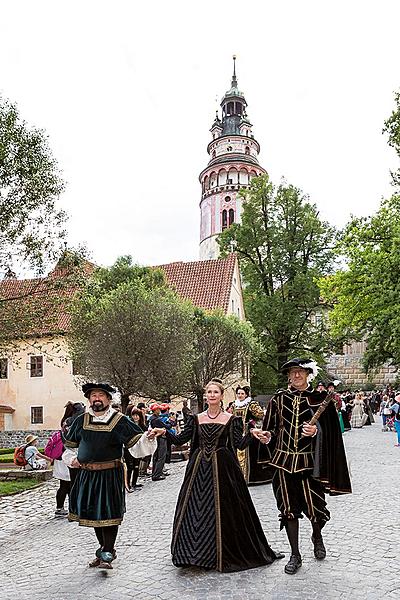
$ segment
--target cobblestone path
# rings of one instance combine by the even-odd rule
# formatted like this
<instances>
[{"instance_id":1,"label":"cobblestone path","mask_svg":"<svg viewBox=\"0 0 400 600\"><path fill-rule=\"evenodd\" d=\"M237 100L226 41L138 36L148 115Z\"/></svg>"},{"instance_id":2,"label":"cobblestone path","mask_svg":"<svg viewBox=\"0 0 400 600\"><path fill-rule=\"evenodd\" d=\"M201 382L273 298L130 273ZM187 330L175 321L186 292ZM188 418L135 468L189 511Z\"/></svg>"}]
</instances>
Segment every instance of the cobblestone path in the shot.
<instances>
[{"instance_id":1,"label":"cobblestone path","mask_svg":"<svg viewBox=\"0 0 400 600\"><path fill-rule=\"evenodd\" d=\"M267 567L233 574L176 569L171 563L169 550L171 527L176 499L186 462L171 465L171 476L160 482L146 482L143 489L127 496L127 513L117 541L118 558L112 571L104 572L86 567L97 546L93 530L54 517L54 501L56 482L52 481L34 490L12 497L0 499L0 596L1 600L122 600L133 598L137 600L167 599L192 600L262 600L363 599L400 598L400 581L398 575L398 562L400 555L399 467L400 463L400 448L394 448L395 434L381 432L380 423L344 434L354 491L351 496L327 498L333 519L325 527L324 536L328 554L325 561L319 563L313 558L310 525L305 519L300 523L303 566L294 577L283 574L285 559ZM271 546L290 555L285 533L280 531L271 486L250 487L251 493Z\"/></svg>"}]
</instances>

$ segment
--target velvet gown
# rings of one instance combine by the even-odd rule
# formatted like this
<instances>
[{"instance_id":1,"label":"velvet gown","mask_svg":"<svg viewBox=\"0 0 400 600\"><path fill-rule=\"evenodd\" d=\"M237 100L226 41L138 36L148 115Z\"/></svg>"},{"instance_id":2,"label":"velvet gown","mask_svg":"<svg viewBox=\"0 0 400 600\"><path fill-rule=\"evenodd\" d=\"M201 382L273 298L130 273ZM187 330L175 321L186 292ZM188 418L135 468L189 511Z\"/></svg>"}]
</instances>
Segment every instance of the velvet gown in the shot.
<instances>
[{"instance_id":1,"label":"velvet gown","mask_svg":"<svg viewBox=\"0 0 400 600\"><path fill-rule=\"evenodd\" d=\"M212 423L199 424L197 416L191 416L187 422L184 431L178 435L166 434L174 444L179 445L191 440L191 451L183 483L179 495L175 514L171 549L173 562L176 567L197 566L217 570L223 572L233 572L266 565L272 563L277 557L274 551L269 546L253 504L237 458L236 450L245 448L250 443L251 435L243 436L243 424L241 418L232 416L226 424Z\"/></svg>"}]
</instances>

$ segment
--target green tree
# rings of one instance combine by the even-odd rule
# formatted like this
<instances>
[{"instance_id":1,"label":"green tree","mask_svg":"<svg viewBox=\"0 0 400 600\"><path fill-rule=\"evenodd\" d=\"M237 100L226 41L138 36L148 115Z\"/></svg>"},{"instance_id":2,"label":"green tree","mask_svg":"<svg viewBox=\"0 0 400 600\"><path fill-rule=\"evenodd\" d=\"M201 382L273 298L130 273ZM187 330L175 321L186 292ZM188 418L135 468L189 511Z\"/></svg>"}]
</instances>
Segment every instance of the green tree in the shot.
<instances>
[{"instance_id":1,"label":"green tree","mask_svg":"<svg viewBox=\"0 0 400 600\"><path fill-rule=\"evenodd\" d=\"M179 299L173 291L166 286L163 274L155 270L132 265L130 257L122 257L109 269L98 269L89 283L76 302L69 336L71 352L78 374L87 378L109 381L117 386L122 395L122 403L125 408L130 394L157 399L184 392L192 360L193 320L193 310L191 305Z\"/></svg>"},{"instance_id":2,"label":"green tree","mask_svg":"<svg viewBox=\"0 0 400 600\"><path fill-rule=\"evenodd\" d=\"M54 250L58 251L58 241L63 234L62 226L66 215L56 207L56 202L64 187L56 162L50 150L45 133L41 130L29 127L21 118L15 105L0 97L0 271L5 272L19 261L23 261L24 265L42 272L46 260L54 257Z\"/></svg>"},{"instance_id":3,"label":"green tree","mask_svg":"<svg viewBox=\"0 0 400 600\"><path fill-rule=\"evenodd\" d=\"M388 134L388 141L389 145L395 150L398 157L400 158L400 91L395 94L395 100L396 106L391 115L385 122L383 131ZM400 186L400 168L398 168L397 171L391 173L393 182L395 186Z\"/></svg>"},{"instance_id":4,"label":"green tree","mask_svg":"<svg viewBox=\"0 0 400 600\"><path fill-rule=\"evenodd\" d=\"M65 250L53 270L45 277L39 277L32 279L18 280L12 277L0 280L0 355L11 358L17 362L22 341L26 347L34 348L43 352L46 345L41 344L43 337L64 334L67 326L67 314L75 294L84 284L93 269L93 265L87 261L84 248Z\"/></svg>"},{"instance_id":5,"label":"green tree","mask_svg":"<svg viewBox=\"0 0 400 600\"><path fill-rule=\"evenodd\" d=\"M203 410L203 398L205 385L213 378L218 378L231 384L246 376L249 362L252 357L256 355L259 349L256 336L250 323L240 320L234 316L226 316L216 311L208 313L200 309L195 309L194 336L194 359L190 371L190 376L187 386L192 408L195 412Z\"/></svg>"},{"instance_id":6,"label":"green tree","mask_svg":"<svg viewBox=\"0 0 400 600\"><path fill-rule=\"evenodd\" d=\"M368 346L363 358L366 370L372 370L388 361L396 366L400 366L400 195L395 195L382 202L376 214L370 217L360 218L353 217L342 233L338 250L346 260L346 269L324 279L320 283L323 296L332 306L329 316L331 332L338 342L342 343L354 340L366 340Z\"/></svg>"},{"instance_id":7,"label":"green tree","mask_svg":"<svg viewBox=\"0 0 400 600\"><path fill-rule=\"evenodd\" d=\"M279 367L292 356L311 355L318 359L327 351L330 343L323 320L315 320L321 313L322 306L317 281L322 275L330 272L333 265L333 246L335 231L330 225L320 219L317 209L299 189L284 183L275 187L266 175L253 179L249 189L242 192L243 208L240 224L234 224L223 232L219 239L222 255L234 250L238 254L244 281L244 297L246 314L259 336L262 348L260 359L254 366L252 377L252 387L258 392L265 392L282 383Z\"/></svg>"}]
</instances>

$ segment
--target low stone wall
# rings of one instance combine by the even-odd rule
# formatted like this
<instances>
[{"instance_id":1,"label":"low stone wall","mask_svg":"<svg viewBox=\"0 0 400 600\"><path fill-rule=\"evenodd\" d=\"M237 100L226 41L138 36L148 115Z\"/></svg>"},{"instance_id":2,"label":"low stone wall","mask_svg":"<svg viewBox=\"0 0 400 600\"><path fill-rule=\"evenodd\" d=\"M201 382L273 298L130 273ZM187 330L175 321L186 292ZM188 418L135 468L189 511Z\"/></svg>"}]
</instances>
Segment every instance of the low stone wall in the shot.
<instances>
[{"instance_id":1,"label":"low stone wall","mask_svg":"<svg viewBox=\"0 0 400 600\"><path fill-rule=\"evenodd\" d=\"M5 469L0 471L0 481L11 481L25 479L34 479L38 482L46 481L51 479L53 475L51 470L42 470L26 471L23 469Z\"/></svg>"},{"instance_id":2,"label":"low stone wall","mask_svg":"<svg viewBox=\"0 0 400 600\"><path fill-rule=\"evenodd\" d=\"M397 371L394 367L387 365L383 366L369 377L363 370L362 365L362 354L355 354L332 355L327 362L327 371L331 374L332 378L340 380L342 388L349 388L353 389L357 387L363 388L366 387L383 387L396 381Z\"/></svg>"},{"instance_id":3,"label":"low stone wall","mask_svg":"<svg viewBox=\"0 0 400 600\"><path fill-rule=\"evenodd\" d=\"M25 439L27 435L32 434L38 436L39 440L38 446L43 447L45 446L49 438L53 432L52 430L48 430L36 431L31 430L27 431L19 430L13 431L0 431L0 448L14 448L21 445L25 444Z\"/></svg>"}]
</instances>

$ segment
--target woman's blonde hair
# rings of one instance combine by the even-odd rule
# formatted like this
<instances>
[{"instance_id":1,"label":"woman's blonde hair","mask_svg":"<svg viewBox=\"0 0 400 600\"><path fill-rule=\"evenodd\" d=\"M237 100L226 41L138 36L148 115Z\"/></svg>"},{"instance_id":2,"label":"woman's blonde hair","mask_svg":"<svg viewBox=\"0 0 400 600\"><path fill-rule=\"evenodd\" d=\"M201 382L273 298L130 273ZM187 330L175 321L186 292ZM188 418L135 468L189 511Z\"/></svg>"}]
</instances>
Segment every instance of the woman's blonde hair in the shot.
<instances>
[{"instance_id":1,"label":"woman's blonde hair","mask_svg":"<svg viewBox=\"0 0 400 600\"><path fill-rule=\"evenodd\" d=\"M222 395L224 394L224 388L221 380L217 379L212 379L206 384L205 389L206 390L210 385L214 385L218 387Z\"/></svg>"}]
</instances>

